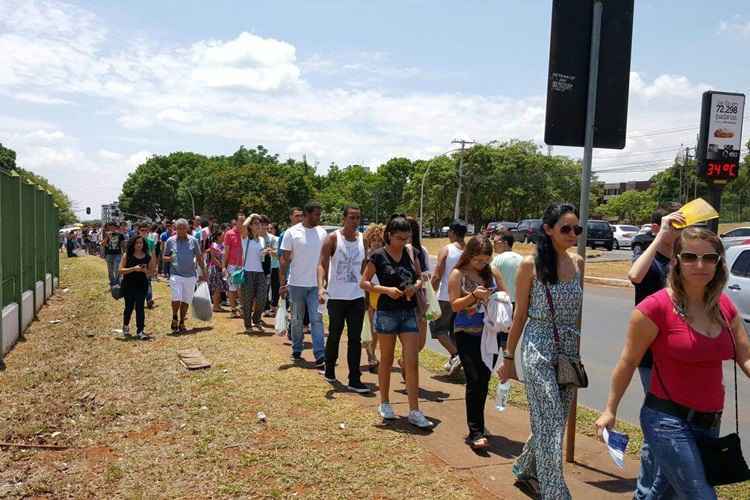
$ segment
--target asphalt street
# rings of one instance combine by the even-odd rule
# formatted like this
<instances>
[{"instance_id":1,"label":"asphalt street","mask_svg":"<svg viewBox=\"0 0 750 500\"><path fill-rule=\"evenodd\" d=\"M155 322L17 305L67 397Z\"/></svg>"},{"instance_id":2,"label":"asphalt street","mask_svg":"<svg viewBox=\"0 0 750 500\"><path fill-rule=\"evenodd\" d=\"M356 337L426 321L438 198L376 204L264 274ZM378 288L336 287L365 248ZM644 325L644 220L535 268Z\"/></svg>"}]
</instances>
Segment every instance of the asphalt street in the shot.
<instances>
[{"instance_id":1,"label":"asphalt street","mask_svg":"<svg viewBox=\"0 0 750 500\"><path fill-rule=\"evenodd\" d=\"M590 380L590 387L579 392L579 404L596 409L602 409L606 403L609 387L611 373L618 360L624 341L629 317L633 308L633 289L586 285L584 296L584 308L581 352ZM621 403L617 418L637 424L644 395L638 374L636 373ZM750 435L750 382L740 369L738 371L740 412L740 435ZM725 415L722 424L722 433L734 432L733 374L731 363L727 362L724 367L724 377L726 389ZM447 353L437 341L428 338L428 348L443 354Z\"/></svg>"}]
</instances>

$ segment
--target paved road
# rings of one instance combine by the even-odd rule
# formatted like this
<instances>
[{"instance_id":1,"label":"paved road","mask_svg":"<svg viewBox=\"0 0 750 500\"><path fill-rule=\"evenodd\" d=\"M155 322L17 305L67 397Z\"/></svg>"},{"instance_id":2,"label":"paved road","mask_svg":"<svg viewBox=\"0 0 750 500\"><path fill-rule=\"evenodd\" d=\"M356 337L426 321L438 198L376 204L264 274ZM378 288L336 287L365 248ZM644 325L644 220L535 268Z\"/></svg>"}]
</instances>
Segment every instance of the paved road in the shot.
<instances>
[{"instance_id":1,"label":"paved road","mask_svg":"<svg viewBox=\"0 0 750 500\"><path fill-rule=\"evenodd\" d=\"M632 289L622 289L614 287L598 287L589 285L585 287L582 341L582 352L590 380L590 388L579 392L579 403L600 410L605 405L609 389L610 375L620 355L633 302ZM640 379L636 374L621 403L618 418L637 424L643 395ZM750 382L740 370L739 375L740 427L740 435L750 435ZM726 415L723 420L722 432L734 432L733 376L730 364L726 362L724 372L727 395ZM444 349L435 341L428 339L428 348L445 355Z\"/></svg>"},{"instance_id":2,"label":"paved road","mask_svg":"<svg viewBox=\"0 0 750 500\"><path fill-rule=\"evenodd\" d=\"M623 250L602 251L602 255L600 257L592 258L588 259L588 262L597 262L620 261L630 261L632 258L632 251L629 249L621 249Z\"/></svg>"}]
</instances>

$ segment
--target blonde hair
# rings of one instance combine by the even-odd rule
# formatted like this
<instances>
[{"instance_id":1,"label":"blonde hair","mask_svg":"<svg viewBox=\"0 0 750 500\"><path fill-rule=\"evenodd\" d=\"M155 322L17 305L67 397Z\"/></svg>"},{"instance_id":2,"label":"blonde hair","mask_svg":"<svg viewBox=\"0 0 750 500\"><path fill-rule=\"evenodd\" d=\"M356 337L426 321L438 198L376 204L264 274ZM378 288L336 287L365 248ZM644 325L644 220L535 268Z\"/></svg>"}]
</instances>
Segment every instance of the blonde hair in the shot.
<instances>
[{"instance_id":1,"label":"blonde hair","mask_svg":"<svg viewBox=\"0 0 750 500\"><path fill-rule=\"evenodd\" d=\"M363 238L367 244L368 247L371 248L373 243L378 240L384 243L384 233L385 227L383 224L379 224L371 223L367 228L363 236Z\"/></svg>"},{"instance_id":2,"label":"blonde hair","mask_svg":"<svg viewBox=\"0 0 750 500\"><path fill-rule=\"evenodd\" d=\"M669 275L669 285L672 291L675 306L681 315L686 316L687 306L687 295L686 295L679 256L686 242L699 240L706 241L712 245L715 251L721 258L716 266L714 278L706 285L704 293L705 308L709 318L722 325L727 326L719 306L721 294L727 282L728 276L725 260L725 252L721 240L711 231L707 229L694 227L687 227L681 234L675 242L673 263Z\"/></svg>"}]
</instances>

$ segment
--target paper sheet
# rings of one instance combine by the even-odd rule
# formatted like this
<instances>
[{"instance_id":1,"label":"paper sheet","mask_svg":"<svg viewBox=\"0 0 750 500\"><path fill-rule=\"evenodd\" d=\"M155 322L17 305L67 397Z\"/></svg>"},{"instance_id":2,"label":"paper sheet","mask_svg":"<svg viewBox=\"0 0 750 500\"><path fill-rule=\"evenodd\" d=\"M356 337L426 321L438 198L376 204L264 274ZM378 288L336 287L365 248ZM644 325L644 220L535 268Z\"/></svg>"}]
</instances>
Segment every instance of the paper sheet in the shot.
<instances>
[{"instance_id":1,"label":"paper sheet","mask_svg":"<svg viewBox=\"0 0 750 500\"><path fill-rule=\"evenodd\" d=\"M628 435L613 431L609 431L605 428L603 431L603 436L604 440L607 445L609 454L614 462L620 469L624 469L624 455L629 439Z\"/></svg>"}]
</instances>

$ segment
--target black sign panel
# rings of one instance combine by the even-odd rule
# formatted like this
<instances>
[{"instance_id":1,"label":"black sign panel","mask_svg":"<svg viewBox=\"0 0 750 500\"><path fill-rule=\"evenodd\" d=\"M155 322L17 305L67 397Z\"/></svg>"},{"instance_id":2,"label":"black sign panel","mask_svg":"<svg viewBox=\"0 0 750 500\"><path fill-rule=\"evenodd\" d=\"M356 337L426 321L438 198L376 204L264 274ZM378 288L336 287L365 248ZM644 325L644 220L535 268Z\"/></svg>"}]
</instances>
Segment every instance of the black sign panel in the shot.
<instances>
[{"instance_id":1,"label":"black sign panel","mask_svg":"<svg viewBox=\"0 0 750 500\"><path fill-rule=\"evenodd\" d=\"M716 185L724 184L738 177L739 172L745 98L743 94L709 91L703 93L700 132L696 156L697 162L698 175L710 183Z\"/></svg>"},{"instance_id":2,"label":"black sign panel","mask_svg":"<svg viewBox=\"0 0 750 500\"><path fill-rule=\"evenodd\" d=\"M584 143L589 67L594 0L554 0L553 5L545 134L545 142L550 145L577 146L582 147ZM620 149L625 148L634 4L634 0L603 1L603 6L594 143L595 148Z\"/></svg>"}]
</instances>

